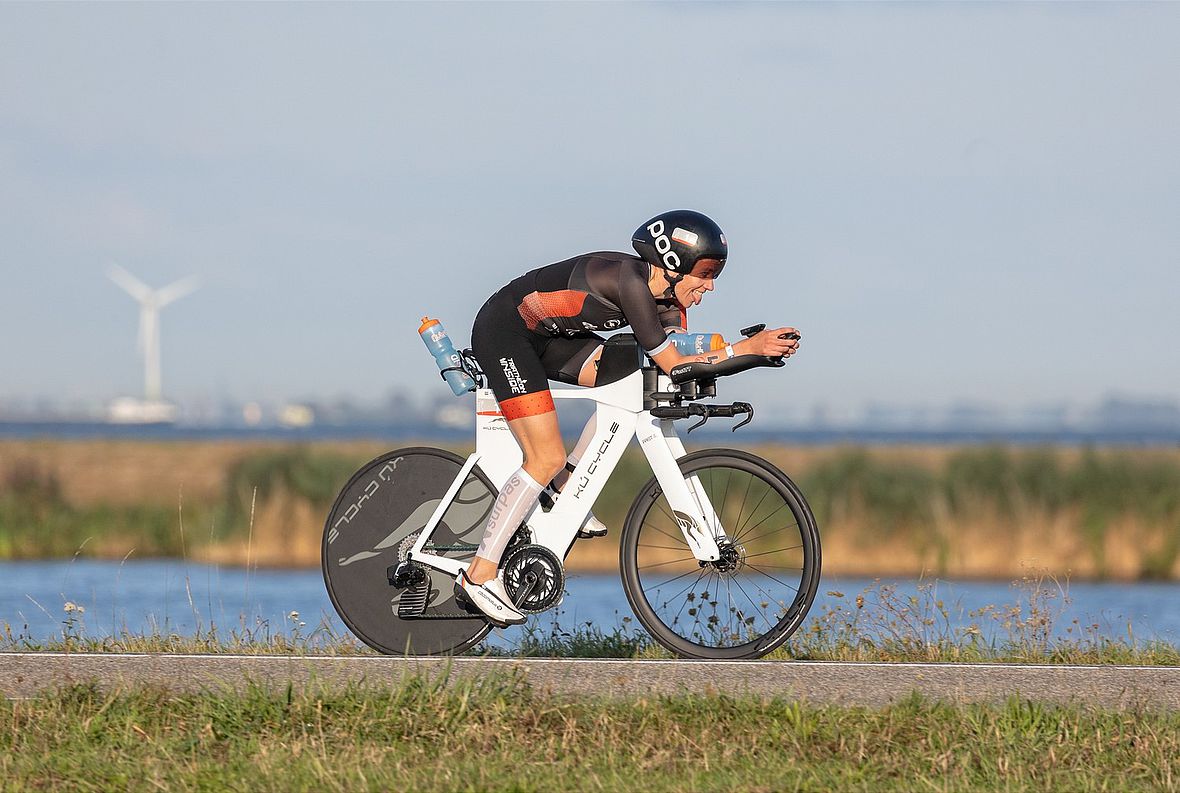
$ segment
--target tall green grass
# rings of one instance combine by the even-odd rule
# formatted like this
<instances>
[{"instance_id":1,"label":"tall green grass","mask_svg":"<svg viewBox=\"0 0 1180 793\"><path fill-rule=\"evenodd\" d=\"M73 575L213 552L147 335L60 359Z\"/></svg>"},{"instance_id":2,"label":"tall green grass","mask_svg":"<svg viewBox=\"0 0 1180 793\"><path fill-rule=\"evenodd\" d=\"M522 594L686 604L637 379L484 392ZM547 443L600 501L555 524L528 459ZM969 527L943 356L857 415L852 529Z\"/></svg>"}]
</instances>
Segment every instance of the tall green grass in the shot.
<instances>
[{"instance_id":1,"label":"tall green grass","mask_svg":"<svg viewBox=\"0 0 1180 793\"><path fill-rule=\"evenodd\" d=\"M1059 520L1082 541L1092 562L1090 574L1102 576L1108 569L1105 557L1111 542L1128 544L1138 556L1131 574L1150 579L1174 576L1180 556L1180 458L1173 454L1134 450L1019 450L985 447L964 449L926 461L887 449L849 449L811 456L808 465L787 471L799 483L816 513L825 537L852 527L859 542L895 541L927 560L932 550L941 568L963 535L962 528L990 521L1009 536L1040 531L1047 521ZM311 505L305 514L323 516L339 489L366 458L312 446L264 449L246 456L225 471L220 496L168 506L150 504L115 506L120 500L86 506L70 503L52 472L31 464L14 466L0 483L0 558L60 557L78 553L120 558L133 547L139 555L174 555L246 535L253 508L271 500ZM620 528L638 488L652 475L642 454L629 450L594 508L609 526ZM1150 543L1115 533L1129 519L1159 539ZM323 526L317 520L283 529L317 537ZM177 511L182 507L189 531L183 548ZM778 456L774 448L759 449L773 460Z\"/></svg>"},{"instance_id":2,"label":"tall green grass","mask_svg":"<svg viewBox=\"0 0 1180 793\"><path fill-rule=\"evenodd\" d=\"M642 790L646 791L913 790L1101 791L1172 790L1180 779L1180 713L1128 712L1042 705L1013 699L1002 705L948 705L913 698L885 708L849 708L743 696L652 696L620 701L564 698L532 690L519 676L493 676L477 681L409 677L395 685L312 686L178 694L144 686L109 692L87 684L64 687L29 700L0 702L0 777L8 789L317 790Z\"/></svg>"},{"instance_id":3,"label":"tall green grass","mask_svg":"<svg viewBox=\"0 0 1180 793\"><path fill-rule=\"evenodd\" d=\"M994 447L965 449L951 456L936 470L861 449L846 450L799 473L797 479L823 527L834 520L860 525L866 541L902 533L913 545L947 544L946 531L939 531L940 522L963 526L996 517L1008 524L1008 534L1036 530L1041 521L1067 515L1073 520L1101 572L1107 538L1117 522L1130 518L1149 528L1158 529L1165 539L1158 551L1144 553L1139 574L1143 578L1169 578L1180 555L1180 461L1147 453L1086 449L1072 462L1060 450L1040 449L1018 451Z\"/></svg>"},{"instance_id":4,"label":"tall green grass","mask_svg":"<svg viewBox=\"0 0 1180 793\"><path fill-rule=\"evenodd\" d=\"M304 500L325 515L338 490L356 468L365 462L363 458L321 451L300 445L284 449L261 451L247 456L226 470L221 498L204 501L190 500L166 507L157 503L123 504L121 499L84 506L73 504L65 497L62 486L52 471L28 462L16 464L0 483L0 559L26 559L83 556L123 557L132 548L139 557L184 555L202 546L247 536L253 505L268 498ZM303 531L319 532L323 525L294 527ZM181 509L188 536L180 531Z\"/></svg>"}]
</instances>

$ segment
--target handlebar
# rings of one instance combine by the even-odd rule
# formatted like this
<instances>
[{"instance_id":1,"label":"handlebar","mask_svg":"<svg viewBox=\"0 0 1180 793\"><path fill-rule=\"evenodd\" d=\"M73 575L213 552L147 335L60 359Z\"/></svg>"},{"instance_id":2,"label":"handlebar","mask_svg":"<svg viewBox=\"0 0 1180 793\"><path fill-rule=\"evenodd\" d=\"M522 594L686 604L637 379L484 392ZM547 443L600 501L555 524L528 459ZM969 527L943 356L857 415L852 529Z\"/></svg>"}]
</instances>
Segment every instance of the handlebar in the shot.
<instances>
[{"instance_id":1,"label":"handlebar","mask_svg":"<svg viewBox=\"0 0 1180 793\"><path fill-rule=\"evenodd\" d=\"M711 417L735 417L739 415L746 415L745 419L733 426L731 432L753 421L754 409L749 403L739 402L725 405L709 405L698 403L692 403L676 406L658 406L650 409L651 415L658 418L682 419L697 415L701 419L689 428L688 433L704 424Z\"/></svg>"}]
</instances>

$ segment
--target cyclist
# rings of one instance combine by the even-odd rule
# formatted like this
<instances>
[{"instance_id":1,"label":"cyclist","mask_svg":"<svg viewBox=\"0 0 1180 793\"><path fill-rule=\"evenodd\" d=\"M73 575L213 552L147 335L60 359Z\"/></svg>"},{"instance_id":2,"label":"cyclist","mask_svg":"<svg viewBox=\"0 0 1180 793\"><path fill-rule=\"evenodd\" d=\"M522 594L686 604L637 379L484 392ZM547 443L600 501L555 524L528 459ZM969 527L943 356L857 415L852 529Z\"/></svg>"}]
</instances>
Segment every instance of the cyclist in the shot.
<instances>
[{"instance_id":1,"label":"cyclist","mask_svg":"<svg viewBox=\"0 0 1180 793\"><path fill-rule=\"evenodd\" d=\"M685 362L711 363L744 354L790 357L798 348L798 340L779 337L798 332L789 327L766 330L714 352L691 356L681 355L666 335L687 330L686 310L700 303L724 268L729 248L717 223L697 211L675 210L656 216L635 230L631 242L638 256L615 252L589 253L527 272L497 291L478 312L472 331L474 356L485 373L509 427L523 451L523 465L509 477L496 498L474 561L456 579L456 588L489 619L500 626L523 623L525 616L515 607L497 574L499 561L510 538L544 492L558 493L593 437L596 427L591 418L572 453L567 458L547 380L594 387L604 339L594 331L612 331L628 324L649 357L666 373ZM591 515L578 536L601 536L607 529Z\"/></svg>"}]
</instances>

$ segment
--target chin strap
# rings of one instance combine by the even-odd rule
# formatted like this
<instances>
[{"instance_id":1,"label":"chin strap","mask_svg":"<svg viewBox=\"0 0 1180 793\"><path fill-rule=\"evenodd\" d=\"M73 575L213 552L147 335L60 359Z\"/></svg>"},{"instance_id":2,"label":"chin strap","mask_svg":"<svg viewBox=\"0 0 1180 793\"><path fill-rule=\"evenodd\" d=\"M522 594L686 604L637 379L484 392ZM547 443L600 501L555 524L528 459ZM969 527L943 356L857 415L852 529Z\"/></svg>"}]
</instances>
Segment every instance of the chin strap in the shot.
<instances>
[{"instance_id":1,"label":"chin strap","mask_svg":"<svg viewBox=\"0 0 1180 793\"><path fill-rule=\"evenodd\" d=\"M665 276L669 285L663 292L662 299L669 300L676 300L674 291L675 287L684 277L682 273L675 273L669 270L664 270Z\"/></svg>"}]
</instances>

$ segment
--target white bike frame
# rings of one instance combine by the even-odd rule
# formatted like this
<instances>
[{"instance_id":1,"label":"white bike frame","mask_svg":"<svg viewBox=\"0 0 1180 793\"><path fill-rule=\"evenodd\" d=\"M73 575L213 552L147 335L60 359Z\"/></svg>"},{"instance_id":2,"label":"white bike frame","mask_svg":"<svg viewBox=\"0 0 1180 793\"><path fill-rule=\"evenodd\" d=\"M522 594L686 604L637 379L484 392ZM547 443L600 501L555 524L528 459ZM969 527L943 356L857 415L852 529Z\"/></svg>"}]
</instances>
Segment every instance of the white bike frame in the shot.
<instances>
[{"instance_id":1,"label":"white bike frame","mask_svg":"<svg viewBox=\"0 0 1180 793\"><path fill-rule=\"evenodd\" d=\"M643 408L643 373L639 370L614 383L594 388L556 388L551 391L554 399L586 399L596 402L596 434L549 512L536 505L524 521L531 531L533 542L549 548L558 558L564 559L593 505L633 437L638 439L689 547L701 563L720 559L718 543L727 536L705 491L695 476L684 478L677 462L686 452L671 419L659 419ZM498 491L523 462L523 455L490 389L479 389L476 398L476 451L469 457L420 534L409 556L415 561L455 576L469 563L426 551L425 546L472 469L478 464ZM672 382L662 372L658 374L657 391L669 392Z\"/></svg>"}]
</instances>

